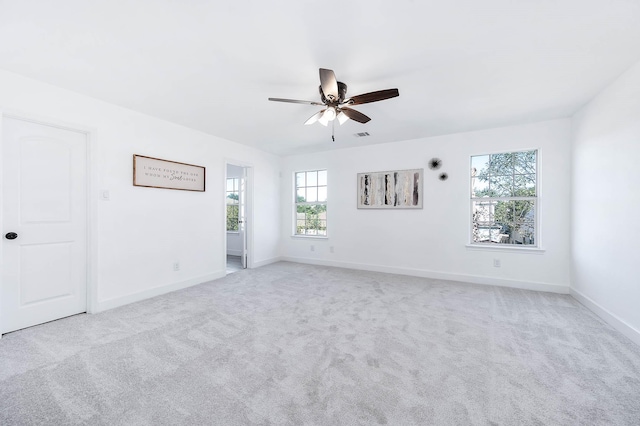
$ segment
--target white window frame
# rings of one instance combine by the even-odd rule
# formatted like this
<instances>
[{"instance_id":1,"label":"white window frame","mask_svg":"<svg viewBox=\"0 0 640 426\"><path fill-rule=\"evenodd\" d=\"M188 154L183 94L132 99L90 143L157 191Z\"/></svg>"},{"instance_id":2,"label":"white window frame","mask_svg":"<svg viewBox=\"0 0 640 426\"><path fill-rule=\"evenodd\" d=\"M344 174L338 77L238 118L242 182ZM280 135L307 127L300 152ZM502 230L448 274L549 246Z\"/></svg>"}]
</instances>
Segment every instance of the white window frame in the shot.
<instances>
[{"instance_id":1,"label":"white window frame","mask_svg":"<svg viewBox=\"0 0 640 426\"><path fill-rule=\"evenodd\" d=\"M328 200L328 170L326 169L315 169L295 171L292 176L293 182L293 224L292 237L297 238L311 238L324 239L328 238L328 216L325 220L325 235L301 234L296 233L298 229L297 224L298 219L297 214L298 206L309 205L325 205L325 215L328 211L327 200L324 201L306 202L308 201L300 202L298 200L298 188L310 188L314 187L319 188L324 186L327 190L327 198ZM318 185L317 180L315 185L307 186L305 180L305 186L302 187L298 187L297 182L297 173L308 173L311 172L327 172L327 185Z\"/></svg>"},{"instance_id":2,"label":"white window frame","mask_svg":"<svg viewBox=\"0 0 640 426\"><path fill-rule=\"evenodd\" d=\"M541 244L540 208L541 202L541 196L540 192L541 184L540 172L541 152L540 148L531 148L529 149L522 149L476 154L470 156L469 179L470 210L469 211L469 242L466 248L479 249L486 249L507 251L538 252L543 252ZM536 151L535 178L535 196L529 197L474 197L473 190L473 180L475 177L473 173L473 157L492 155L522 153L522 152ZM473 233L474 229L473 217L474 213L474 203L480 200L493 201L507 201L530 200L534 201L534 244L499 244L488 242L475 242Z\"/></svg>"},{"instance_id":3,"label":"white window frame","mask_svg":"<svg viewBox=\"0 0 640 426\"><path fill-rule=\"evenodd\" d=\"M239 197L240 195L240 179L242 178L236 177L227 177L225 189L225 211L227 216L228 212L227 206L232 205L228 203L228 194L233 193L238 194L238 210L240 209ZM228 189L228 184L229 180L233 180L234 182L233 186L235 190L230 192ZM229 234L239 234L239 223L238 226L238 230L231 230L227 229L226 232ZM240 211L238 211L238 217L240 215ZM235 184L237 180L237 185Z\"/></svg>"}]
</instances>

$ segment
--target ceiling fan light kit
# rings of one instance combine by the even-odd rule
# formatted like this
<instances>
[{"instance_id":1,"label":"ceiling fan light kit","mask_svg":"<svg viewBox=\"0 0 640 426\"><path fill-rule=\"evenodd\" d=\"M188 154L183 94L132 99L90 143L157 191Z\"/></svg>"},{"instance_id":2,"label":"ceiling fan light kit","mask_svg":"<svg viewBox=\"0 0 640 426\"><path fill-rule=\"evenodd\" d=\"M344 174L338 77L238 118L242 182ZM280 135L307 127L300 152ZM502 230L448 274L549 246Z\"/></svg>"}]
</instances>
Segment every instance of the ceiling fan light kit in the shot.
<instances>
[{"instance_id":1,"label":"ceiling fan light kit","mask_svg":"<svg viewBox=\"0 0 640 426\"><path fill-rule=\"evenodd\" d=\"M315 123L322 115L324 111L319 111L321 112L318 112L311 117L303 124L308 125Z\"/></svg>"},{"instance_id":2,"label":"ceiling fan light kit","mask_svg":"<svg viewBox=\"0 0 640 426\"><path fill-rule=\"evenodd\" d=\"M350 119L360 123L366 123L371 120L369 117L349 107L352 106L379 101L399 96L399 92L397 88L377 91L346 98L347 86L345 83L337 81L335 74L332 70L320 68L319 73L321 83L319 87L321 102L298 100L279 98L268 98L270 101L296 103L321 106L326 108L318 112L308 119L304 124L309 125L318 122L324 126L326 126L337 118L340 125Z\"/></svg>"},{"instance_id":3,"label":"ceiling fan light kit","mask_svg":"<svg viewBox=\"0 0 640 426\"><path fill-rule=\"evenodd\" d=\"M349 117L342 111L340 111L337 116L337 118L340 124L341 125L348 120L349 120Z\"/></svg>"},{"instance_id":4,"label":"ceiling fan light kit","mask_svg":"<svg viewBox=\"0 0 640 426\"><path fill-rule=\"evenodd\" d=\"M327 107L324 112L322 117L327 119L325 120L332 121L336 118L336 111L335 107Z\"/></svg>"}]
</instances>

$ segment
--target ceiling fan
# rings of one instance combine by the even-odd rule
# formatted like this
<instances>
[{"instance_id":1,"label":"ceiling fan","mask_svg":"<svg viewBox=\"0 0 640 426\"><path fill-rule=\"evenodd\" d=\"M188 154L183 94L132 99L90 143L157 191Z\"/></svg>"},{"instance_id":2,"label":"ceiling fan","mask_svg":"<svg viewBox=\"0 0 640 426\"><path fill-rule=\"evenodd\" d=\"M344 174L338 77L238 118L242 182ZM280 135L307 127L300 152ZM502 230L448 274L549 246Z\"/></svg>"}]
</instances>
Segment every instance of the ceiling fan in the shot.
<instances>
[{"instance_id":1,"label":"ceiling fan","mask_svg":"<svg viewBox=\"0 0 640 426\"><path fill-rule=\"evenodd\" d=\"M321 97L321 102L276 98L267 98L271 101L307 104L317 106L325 106L325 108L315 114L303 124L308 125L318 122L325 126L331 121L337 119L340 124L342 124L349 119L362 123L367 123L371 118L351 108L351 106L379 101L399 96L398 88L377 91L346 98L347 86L345 83L337 81L334 71L327 69L319 68L320 83L319 90Z\"/></svg>"}]
</instances>

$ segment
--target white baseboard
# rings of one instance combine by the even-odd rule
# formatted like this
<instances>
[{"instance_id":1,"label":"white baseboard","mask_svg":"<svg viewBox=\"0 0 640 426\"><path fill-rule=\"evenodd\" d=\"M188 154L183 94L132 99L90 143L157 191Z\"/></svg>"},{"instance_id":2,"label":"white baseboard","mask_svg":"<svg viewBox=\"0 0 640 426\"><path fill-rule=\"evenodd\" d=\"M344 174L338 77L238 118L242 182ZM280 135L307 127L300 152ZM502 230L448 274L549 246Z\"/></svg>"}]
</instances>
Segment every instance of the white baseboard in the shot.
<instances>
[{"instance_id":1,"label":"white baseboard","mask_svg":"<svg viewBox=\"0 0 640 426\"><path fill-rule=\"evenodd\" d=\"M603 320L638 345L640 345L640 331L635 328L590 298L574 288L570 288L570 295L587 308L593 312Z\"/></svg>"},{"instance_id":2,"label":"white baseboard","mask_svg":"<svg viewBox=\"0 0 640 426\"><path fill-rule=\"evenodd\" d=\"M284 260L284 258L279 256L280 257L276 257L264 260L254 262L251 267L256 268L268 265L274 263Z\"/></svg>"},{"instance_id":3,"label":"white baseboard","mask_svg":"<svg viewBox=\"0 0 640 426\"><path fill-rule=\"evenodd\" d=\"M97 308L94 313L100 312L133 303L178 290L221 278L226 276L226 271L223 270L215 273L165 285L145 290L131 294L102 301L98 301Z\"/></svg>"},{"instance_id":4,"label":"white baseboard","mask_svg":"<svg viewBox=\"0 0 640 426\"><path fill-rule=\"evenodd\" d=\"M227 249L226 253L227 255L240 256L242 255L242 250L239 250Z\"/></svg>"},{"instance_id":5,"label":"white baseboard","mask_svg":"<svg viewBox=\"0 0 640 426\"><path fill-rule=\"evenodd\" d=\"M477 284L489 285L521 289L539 291L550 292L562 294L569 294L569 286L553 284L487 277L427 270L410 268L402 268L379 265L365 264L346 262L329 261L309 258L291 257L284 256L281 260L294 262L361 270L398 274L428 278L463 282Z\"/></svg>"}]
</instances>

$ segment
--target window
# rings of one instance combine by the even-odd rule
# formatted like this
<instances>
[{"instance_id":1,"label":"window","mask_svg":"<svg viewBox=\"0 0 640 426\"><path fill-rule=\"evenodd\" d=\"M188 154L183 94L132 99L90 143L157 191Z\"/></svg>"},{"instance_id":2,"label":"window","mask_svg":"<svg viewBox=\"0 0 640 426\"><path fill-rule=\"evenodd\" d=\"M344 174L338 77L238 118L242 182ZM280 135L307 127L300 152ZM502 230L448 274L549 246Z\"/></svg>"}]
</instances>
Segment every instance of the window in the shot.
<instances>
[{"instance_id":1,"label":"window","mask_svg":"<svg viewBox=\"0 0 640 426\"><path fill-rule=\"evenodd\" d=\"M471 156L471 205L472 227L471 244L484 244L537 245L537 150L527 151Z\"/></svg>"},{"instance_id":2,"label":"window","mask_svg":"<svg viewBox=\"0 0 640 426\"><path fill-rule=\"evenodd\" d=\"M327 225L326 216L327 208L326 204L327 198L327 170L317 170L313 171L295 172L295 181L296 188L295 196L296 216L295 218L295 235L327 236Z\"/></svg>"},{"instance_id":3,"label":"window","mask_svg":"<svg viewBox=\"0 0 640 426\"><path fill-rule=\"evenodd\" d=\"M226 211L227 231L235 232L239 232L238 220L239 222L239 190L240 178L227 178L226 197Z\"/></svg>"}]
</instances>

